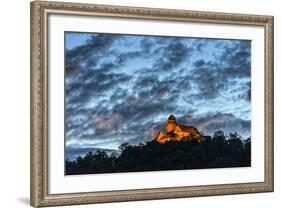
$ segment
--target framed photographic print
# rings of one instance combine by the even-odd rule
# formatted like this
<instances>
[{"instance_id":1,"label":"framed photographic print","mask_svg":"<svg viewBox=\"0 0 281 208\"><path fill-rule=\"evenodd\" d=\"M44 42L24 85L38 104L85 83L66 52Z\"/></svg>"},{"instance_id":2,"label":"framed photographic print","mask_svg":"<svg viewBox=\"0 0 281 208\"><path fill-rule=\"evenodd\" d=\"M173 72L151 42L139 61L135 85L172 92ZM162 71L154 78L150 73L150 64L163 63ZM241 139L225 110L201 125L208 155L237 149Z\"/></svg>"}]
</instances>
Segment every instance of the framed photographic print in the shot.
<instances>
[{"instance_id":1,"label":"framed photographic print","mask_svg":"<svg viewBox=\"0 0 281 208\"><path fill-rule=\"evenodd\" d=\"M273 191L273 17L269 16L176 10L149 8L137 8L116 6L34 1L31 5L31 203L33 207L142 200L265 192Z\"/></svg>"}]
</instances>

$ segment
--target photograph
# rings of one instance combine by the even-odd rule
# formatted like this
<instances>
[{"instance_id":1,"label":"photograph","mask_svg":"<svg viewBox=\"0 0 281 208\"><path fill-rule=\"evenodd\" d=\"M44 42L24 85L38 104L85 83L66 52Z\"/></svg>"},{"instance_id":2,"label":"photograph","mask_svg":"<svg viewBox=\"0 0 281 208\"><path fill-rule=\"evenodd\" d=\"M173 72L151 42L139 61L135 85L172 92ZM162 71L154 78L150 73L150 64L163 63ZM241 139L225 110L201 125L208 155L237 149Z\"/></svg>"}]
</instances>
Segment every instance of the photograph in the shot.
<instances>
[{"instance_id":1,"label":"photograph","mask_svg":"<svg viewBox=\"0 0 281 208\"><path fill-rule=\"evenodd\" d=\"M71 175L127 172L222 168L251 167L251 40L241 39L224 39L189 37L81 32L64 31L65 69L65 175Z\"/></svg>"},{"instance_id":2,"label":"photograph","mask_svg":"<svg viewBox=\"0 0 281 208\"><path fill-rule=\"evenodd\" d=\"M267 192L274 191L274 133L273 129L274 113L273 103L274 87L273 83L274 53L274 16L266 15L261 12L251 13L204 10L200 11L187 7L181 9L116 5L89 4L68 2L34 1L30 3L30 59L31 63L30 80L30 204L34 207L40 207L167 199Z\"/></svg>"}]
</instances>

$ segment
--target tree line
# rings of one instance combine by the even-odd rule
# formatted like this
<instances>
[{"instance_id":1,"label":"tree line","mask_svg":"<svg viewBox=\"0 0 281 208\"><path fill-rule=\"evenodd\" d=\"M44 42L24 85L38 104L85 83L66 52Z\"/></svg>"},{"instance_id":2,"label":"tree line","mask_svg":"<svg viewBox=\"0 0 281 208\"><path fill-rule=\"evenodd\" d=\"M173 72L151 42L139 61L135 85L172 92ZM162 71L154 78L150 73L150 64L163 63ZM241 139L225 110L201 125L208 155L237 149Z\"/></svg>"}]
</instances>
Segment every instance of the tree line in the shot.
<instances>
[{"instance_id":1,"label":"tree line","mask_svg":"<svg viewBox=\"0 0 281 208\"><path fill-rule=\"evenodd\" d=\"M147 171L173 170L188 169L220 168L231 167L246 167L251 166L251 138L243 138L237 133L230 133L229 135L225 135L222 131L218 131L212 136L205 136L201 142L188 138L181 141L172 141L164 144L160 144L153 140L143 144L134 145L127 143L122 144L119 148L122 152L119 154L115 153L107 154L105 151L89 152L83 157L79 156L74 161L66 160L65 166L66 174L68 175L83 174L106 173L124 172Z\"/></svg>"}]
</instances>

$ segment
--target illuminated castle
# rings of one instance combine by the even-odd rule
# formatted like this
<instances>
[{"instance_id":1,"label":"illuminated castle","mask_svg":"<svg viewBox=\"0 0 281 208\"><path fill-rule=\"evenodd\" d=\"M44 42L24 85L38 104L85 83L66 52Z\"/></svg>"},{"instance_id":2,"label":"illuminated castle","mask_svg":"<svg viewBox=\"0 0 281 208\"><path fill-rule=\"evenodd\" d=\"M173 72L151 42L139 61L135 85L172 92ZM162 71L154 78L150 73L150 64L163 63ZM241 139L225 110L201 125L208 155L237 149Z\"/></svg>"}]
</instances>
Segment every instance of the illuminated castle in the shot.
<instances>
[{"instance_id":1,"label":"illuminated castle","mask_svg":"<svg viewBox=\"0 0 281 208\"><path fill-rule=\"evenodd\" d=\"M203 135L199 132L197 128L190 126L181 125L176 122L176 120L175 116L171 115L170 115L167 122L166 127L166 134L164 135L165 134L161 131L159 131L159 132L155 138L155 139L158 143L163 144L170 141L181 141L185 139L194 139L198 141L199 142L201 142L203 138Z\"/></svg>"}]
</instances>

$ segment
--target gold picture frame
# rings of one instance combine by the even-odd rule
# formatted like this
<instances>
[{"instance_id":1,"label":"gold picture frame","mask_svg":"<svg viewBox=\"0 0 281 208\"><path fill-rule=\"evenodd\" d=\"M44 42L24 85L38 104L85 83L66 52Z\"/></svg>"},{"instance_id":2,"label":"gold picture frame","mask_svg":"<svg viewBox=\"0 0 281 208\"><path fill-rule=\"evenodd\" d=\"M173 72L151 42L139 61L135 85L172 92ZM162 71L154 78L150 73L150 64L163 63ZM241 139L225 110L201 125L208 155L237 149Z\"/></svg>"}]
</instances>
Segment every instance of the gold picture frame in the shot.
<instances>
[{"instance_id":1,"label":"gold picture frame","mask_svg":"<svg viewBox=\"0 0 281 208\"><path fill-rule=\"evenodd\" d=\"M191 11L149 8L135 8L131 7L69 3L53 2L35 1L31 3L31 149L31 205L35 207L97 203L130 201L174 198L204 196L235 194L265 192L273 192L273 187L273 113L273 17L257 15ZM265 82L264 125L265 129L264 136L264 173L265 177L263 182L193 186L129 190L92 192L67 194L48 194L48 159L47 155L48 149L48 57L48 14L62 14L110 17L115 17L156 20L182 21L202 23L233 24L255 26L260 26L264 27L265 64L264 67Z\"/></svg>"}]
</instances>

